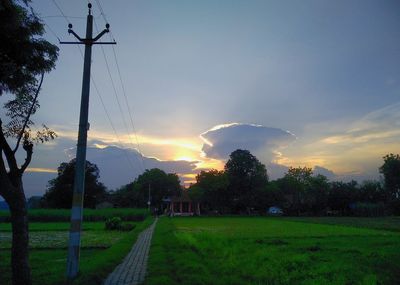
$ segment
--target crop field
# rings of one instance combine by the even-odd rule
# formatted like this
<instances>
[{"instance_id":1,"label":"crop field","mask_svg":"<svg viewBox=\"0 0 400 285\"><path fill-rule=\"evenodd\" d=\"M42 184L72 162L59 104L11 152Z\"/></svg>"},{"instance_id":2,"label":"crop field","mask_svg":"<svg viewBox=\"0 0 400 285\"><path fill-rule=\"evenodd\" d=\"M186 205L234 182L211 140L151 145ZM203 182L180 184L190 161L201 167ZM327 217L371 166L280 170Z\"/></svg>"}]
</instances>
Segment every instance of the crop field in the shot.
<instances>
[{"instance_id":1,"label":"crop field","mask_svg":"<svg viewBox=\"0 0 400 285\"><path fill-rule=\"evenodd\" d=\"M84 209L83 215L84 221L104 221L105 219L117 216L124 220L129 221L141 221L148 215L148 211L145 209L119 208L112 208L108 209ZM33 209L28 211L29 220L32 222L70 222L70 209ZM9 222L9 217L10 215L8 211L0 211L0 222Z\"/></svg>"},{"instance_id":2,"label":"crop field","mask_svg":"<svg viewBox=\"0 0 400 285\"><path fill-rule=\"evenodd\" d=\"M83 227L80 269L81 274L74 284L98 284L103 279L116 267L129 251L141 231L151 224L152 218L147 216L146 212L140 209L108 209L106 210L94 210L88 211L95 222L84 222ZM63 219L67 214L65 210L40 210L34 214L37 220L41 220L45 222L30 222L30 261L32 272L33 284L48 285L63 284L65 277L69 222L47 222L51 220ZM10 267L11 227L10 223L0 222L0 284L11 284L10 277ZM136 220L124 222L135 225L134 229L128 232L120 231L106 231L104 221L100 221L100 217L104 218L110 216L117 216ZM142 221L136 221L138 214L143 215Z\"/></svg>"},{"instance_id":3,"label":"crop field","mask_svg":"<svg viewBox=\"0 0 400 285\"><path fill-rule=\"evenodd\" d=\"M164 284L310 284L400 284L399 262L400 258L400 236L398 218L330 218L325 220L321 218L300 218L230 217L187 217L183 218L161 218L158 223L153 238L149 261L149 275L145 283L149 285ZM384 229L378 225L385 224Z\"/></svg>"}]
</instances>

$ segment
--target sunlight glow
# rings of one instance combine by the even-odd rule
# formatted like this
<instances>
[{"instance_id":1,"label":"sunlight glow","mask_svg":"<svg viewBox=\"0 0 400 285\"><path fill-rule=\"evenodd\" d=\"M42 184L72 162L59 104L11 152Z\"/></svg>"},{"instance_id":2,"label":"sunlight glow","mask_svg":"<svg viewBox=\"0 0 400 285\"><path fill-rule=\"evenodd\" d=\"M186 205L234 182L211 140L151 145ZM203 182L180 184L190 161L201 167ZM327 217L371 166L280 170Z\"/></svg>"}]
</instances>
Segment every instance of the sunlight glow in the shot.
<instances>
[{"instance_id":1,"label":"sunlight glow","mask_svg":"<svg viewBox=\"0 0 400 285\"><path fill-rule=\"evenodd\" d=\"M26 171L27 172L44 173L57 173L57 170L56 169L44 168L37 168L33 167L31 168L27 168Z\"/></svg>"}]
</instances>

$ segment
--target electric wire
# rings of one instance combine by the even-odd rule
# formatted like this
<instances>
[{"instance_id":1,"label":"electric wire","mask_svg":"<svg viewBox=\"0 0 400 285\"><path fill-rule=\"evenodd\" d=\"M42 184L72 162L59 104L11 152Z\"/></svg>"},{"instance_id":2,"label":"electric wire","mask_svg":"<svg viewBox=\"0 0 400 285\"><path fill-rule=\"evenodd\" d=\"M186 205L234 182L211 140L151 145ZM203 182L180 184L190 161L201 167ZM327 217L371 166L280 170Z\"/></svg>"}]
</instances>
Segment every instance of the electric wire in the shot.
<instances>
[{"instance_id":1,"label":"electric wire","mask_svg":"<svg viewBox=\"0 0 400 285\"><path fill-rule=\"evenodd\" d=\"M118 61L118 58L116 53L116 49L113 44L112 48L114 57L114 59L117 69L117 73L119 77L120 83L122 88L122 92L124 96L125 103L127 107L131 125L135 138L137 146L138 151L139 151L143 166L143 168L145 168L145 164L139 142L135 127L132 113L130 105L127 96L126 92L125 85L123 82L121 72ZM100 13L100 14L103 18L106 24L108 23L107 19L101 4L100 0L95 0L98 7L99 7ZM115 41L114 37L111 31L110 31L109 35L111 40Z\"/></svg>"},{"instance_id":2,"label":"electric wire","mask_svg":"<svg viewBox=\"0 0 400 285\"><path fill-rule=\"evenodd\" d=\"M111 117L104 103L104 101L97 86L96 82L92 74L91 75L91 79L92 83L95 88L96 94L100 100L102 106L108 120L112 128L117 140L121 146L122 145L123 145L121 141L114 125L112 122ZM64 13L60 6L59 6L55 0L52 0L52 1L63 17L67 23L68 25L70 22L68 18ZM125 148L122 148L126 155L125 157L132 168L134 171L135 169L133 162L129 159L130 157ZM81 57L84 58L84 56L81 48L78 44L77 48L78 47Z\"/></svg>"},{"instance_id":3,"label":"electric wire","mask_svg":"<svg viewBox=\"0 0 400 285\"><path fill-rule=\"evenodd\" d=\"M127 125L124 113L119 99L117 90L113 79L108 61L103 46L101 46L102 53L105 61L106 67L111 83L113 90L121 115L123 122L124 125L128 135L129 140L132 146L134 146L129 129ZM143 172L145 170L142 155L140 153L140 157L142 158L138 163L142 163L142 168ZM99 31L98 28L96 21L94 21L97 32ZM141 151L138 149L139 152Z\"/></svg>"}]
</instances>

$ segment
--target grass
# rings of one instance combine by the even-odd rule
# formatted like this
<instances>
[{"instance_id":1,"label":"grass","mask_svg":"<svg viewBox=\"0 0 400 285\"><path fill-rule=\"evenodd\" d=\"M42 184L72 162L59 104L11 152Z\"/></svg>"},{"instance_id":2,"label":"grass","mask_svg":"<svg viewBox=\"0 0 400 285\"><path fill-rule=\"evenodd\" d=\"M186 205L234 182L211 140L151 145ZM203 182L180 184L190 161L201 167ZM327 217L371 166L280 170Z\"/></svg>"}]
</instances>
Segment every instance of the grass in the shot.
<instances>
[{"instance_id":1,"label":"grass","mask_svg":"<svg viewBox=\"0 0 400 285\"><path fill-rule=\"evenodd\" d=\"M117 216L122 218L122 220L131 221L139 221L143 220L147 217L148 213L148 209L124 208L111 208L107 209L84 209L83 216L85 221L103 221L109 218ZM29 221L33 222L68 222L70 219L70 209L33 209L28 212ZM0 222L9 222L10 215L9 211L0 211Z\"/></svg>"},{"instance_id":2,"label":"grass","mask_svg":"<svg viewBox=\"0 0 400 285\"><path fill-rule=\"evenodd\" d=\"M400 284L400 272L397 267L400 259L400 236L399 232L366 228L365 221L360 221L357 227L323 224L319 219L317 224L314 220L292 221L286 218L262 218L221 217L217 218L161 218L157 226L151 248L149 262L149 275L146 281L147 285L160 284L309 284ZM351 224L357 225L356 218Z\"/></svg>"},{"instance_id":3,"label":"grass","mask_svg":"<svg viewBox=\"0 0 400 285\"><path fill-rule=\"evenodd\" d=\"M45 222L47 223L39 222L33 222L29 224L29 231L31 232L44 231L68 231L70 227L70 223L68 222ZM100 230L98 231L104 230L105 225L104 222L83 222L82 225L83 230L89 230L93 231ZM0 223L0 233L3 232L11 232L11 224L9 223Z\"/></svg>"},{"instance_id":4,"label":"grass","mask_svg":"<svg viewBox=\"0 0 400 285\"><path fill-rule=\"evenodd\" d=\"M80 262L80 276L74 281L73 285L94 284L102 284L102 280L117 266L126 255L136 240L139 233L152 223L152 219L149 215L145 220L140 222L135 222L136 227L131 232L109 231L104 230L104 222L83 222L82 246ZM68 237L69 223L63 222L49 222L45 223L30 223L30 262L32 271L33 285L55 285L64 284L65 280L65 276L67 252L66 248ZM11 228L9 224L4 223L0 223L0 284L11 284L10 275L10 258ZM129 215L133 211L128 211ZM119 211L113 211L114 214Z\"/></svg>"},{"instance_id":5,"label":"grass","mask_svg":"<svg viewBox=\"0 0 400 285\"><path fill-rule=\"evenodd\" d=\"M31 232L30 235L29 245L30 249L66 249L68 245L68 236L69 232L65 230L63 231L41 231ZM101 231L103 232L98 231L83 231L81 243L83 248L107 248L111 246L117 242L125 234L118 231ZM12 236L11 232L0 232L0 249L10 249L11 247Z\"/></svg>"},{"instance_id":6,"label":"grass","mask_svg":"<svg viewBox=\"0 0 400 285\"><path fill-rule=\"evenodd\" d=\"M390 217L291 217L286 219L295 221L316 223L325 224L339 225L343 225L357 227L380 229L400 232L400 217L396 216Z\"/></svg>"}]
</instances>

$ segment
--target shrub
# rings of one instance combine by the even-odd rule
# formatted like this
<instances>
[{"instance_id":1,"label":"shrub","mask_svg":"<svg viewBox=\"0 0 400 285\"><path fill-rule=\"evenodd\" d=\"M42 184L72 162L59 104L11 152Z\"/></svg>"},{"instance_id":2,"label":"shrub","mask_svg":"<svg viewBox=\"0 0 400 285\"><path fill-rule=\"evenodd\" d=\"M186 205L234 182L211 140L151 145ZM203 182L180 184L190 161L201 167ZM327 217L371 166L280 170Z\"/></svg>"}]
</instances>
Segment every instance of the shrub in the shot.
<instances>
[{"instance_id":1,"label":"shrub","mask_svg":"<svg viewBox=\"0 0 400 285\"><path fill-rule=\"evenodd\" d=\"M105 229L108 230L117 230L121 229L122 223L122 219L119 217L114 217L107 219L105 223Z\"/></svg>"}]
</instances>

